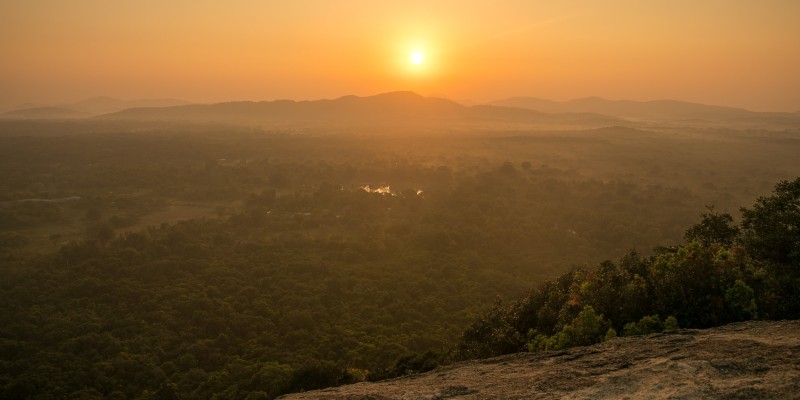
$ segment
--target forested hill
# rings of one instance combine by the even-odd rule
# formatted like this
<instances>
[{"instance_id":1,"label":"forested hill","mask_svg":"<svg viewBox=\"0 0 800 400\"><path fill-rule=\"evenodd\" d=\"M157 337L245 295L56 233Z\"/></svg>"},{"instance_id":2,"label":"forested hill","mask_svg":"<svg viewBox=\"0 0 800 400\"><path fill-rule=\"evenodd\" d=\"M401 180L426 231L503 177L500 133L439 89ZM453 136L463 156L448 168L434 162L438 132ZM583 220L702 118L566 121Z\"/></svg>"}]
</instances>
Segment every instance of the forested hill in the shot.
<instances>
[{"instance_id":1,"label":"forested hill","mask_svg":"<svg viewBox=\"0 0 800 400\"><path fill-rule=\"evenodd\" d=\"M674 329L678 326L701 328L750 319L800 319L800 179L778 183L772 196L758 198L752 208L741 208L741 222L737 225L731 215L712 211L703 214L702 221L686 231L687 244L661 249L648 259L631 252L616 263L607 260L593 268L578 269L540 286L520 301L506 305L500 304L465 331L457 353L460 358L486 357L519 351L555 350L596 343L621 335L636 335Z\"/></svg>"}]
</instances>

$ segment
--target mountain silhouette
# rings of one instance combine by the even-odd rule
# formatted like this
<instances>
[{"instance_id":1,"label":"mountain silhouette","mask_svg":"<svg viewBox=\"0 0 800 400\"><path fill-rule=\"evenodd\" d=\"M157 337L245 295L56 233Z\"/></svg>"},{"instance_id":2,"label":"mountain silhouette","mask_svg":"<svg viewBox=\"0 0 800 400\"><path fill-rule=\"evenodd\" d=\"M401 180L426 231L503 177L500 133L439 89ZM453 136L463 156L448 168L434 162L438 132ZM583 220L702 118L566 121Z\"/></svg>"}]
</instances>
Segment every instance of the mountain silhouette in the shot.
<instances>
[{"instance_id":1,"label":"mountain silhouette","mask_svg":"<svg viewBox=\"0 0 800 400\"><path fill-rule=\"evenodd\" d=\"M762 122L795 124L800 122L797 117L791 113L771 112L756 112L740 108L710 105L672 100L637 101L625 100L609 100L598 97L587 97L561 102L532 97L513 97L507 99L490 102L489 104L508 107L516 107L551 113L563 113L568 112L601 114L636 121L687 121L696 122L701 121L716 122L720 121L733 122Z\"/></svg>"},{"instance_id":2,"label":"mountain silhouette","mask_svg":"<svg viewBox=\"0 0 800 400\"><path fill-rule=\"evenodd\" d=\"M44 106L42 107L38 107L24 108L11 111L2 114L1 117L7 119L68 119L83 118L89 116L85 113L68 108L48 106Z\"/></svg>"},{"instance_id":3,"label":"mountain silhouette","mask_svg":"<svg viewBox=\"0 0 800 400\"><path fill-rule=\"evenodd\" d=\"M98 96L74 103L63 105L63 107L95 115L110 113L130 108L151 107L164 107L177 106L189 104L189 102L175 99L149 99L123 100L105 96Z\"/></svg>"},{"instance_id":4,"label":"mountain silhouette","mask_svg":"<svg viewBox=\"0 0 800 400\"><path fill-rule=\"evenodd\" d=\"M542 127L593 127L629 125L651 122L661 123L668 122L681 124L796 127L800 122L800 113L756 112L744 109L671 100L641 101L620 100L614 101L596 97L589 97L560 102L531 97L516 97L492 102L488 104L467 106L444 98L426 97L409 91L398 91L363 97L351 95L333 99L311 100L237 101L207 104L189 104L181 100L163 99L121 100L108 97L97 97L60 107L33 107L1 114L5 118L30 119L59 119L95 116L100 119L123 121L156 121L235 124L319 124L381 126L422 126L448 124L456 128L463 124L473 125L487 123L533 124Z\"/></svg>"},{"instance_id":5,"label":"mountain silhouette","mask_svg":"<svg viewBox=\"0 0 800 400\"><path fill-rule=\"evenodd\" d=\"M624 123L621 119L587 113L575 113L556 115L520 108L481 105L468 107L446 99L427 97L411 92L391 92L367 97L349 96L333 99L303 101L283 100L254 102L242 101L212 104L151 108L134 108L101 116L100 118L120 120L155 120L238 123L281 122L309 121L314 122L400 124L432 123L466 121L552 123L561 123L565 122L607 125Z\"/></svg>"}]
</instances>

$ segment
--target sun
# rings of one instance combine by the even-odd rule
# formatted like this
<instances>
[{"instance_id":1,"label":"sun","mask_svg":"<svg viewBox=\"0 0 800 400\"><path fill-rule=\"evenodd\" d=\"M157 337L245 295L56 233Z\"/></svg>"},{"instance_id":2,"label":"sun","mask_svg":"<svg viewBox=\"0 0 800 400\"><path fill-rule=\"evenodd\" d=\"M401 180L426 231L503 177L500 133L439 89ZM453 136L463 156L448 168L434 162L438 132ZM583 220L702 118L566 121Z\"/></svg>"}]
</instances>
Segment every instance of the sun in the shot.
<instances>
[{"instance_id":1,"label":"sun","mask_svg":"<svg viewBox=\"0 0 800 400\"><path fill-rule=\"evenodd\" d=\"M410 54L410 60L412 64L418 65L422 64L425 60L425 58L424 53L423 53L419 51L415 51Z\"/></svg>"}]
</instances>

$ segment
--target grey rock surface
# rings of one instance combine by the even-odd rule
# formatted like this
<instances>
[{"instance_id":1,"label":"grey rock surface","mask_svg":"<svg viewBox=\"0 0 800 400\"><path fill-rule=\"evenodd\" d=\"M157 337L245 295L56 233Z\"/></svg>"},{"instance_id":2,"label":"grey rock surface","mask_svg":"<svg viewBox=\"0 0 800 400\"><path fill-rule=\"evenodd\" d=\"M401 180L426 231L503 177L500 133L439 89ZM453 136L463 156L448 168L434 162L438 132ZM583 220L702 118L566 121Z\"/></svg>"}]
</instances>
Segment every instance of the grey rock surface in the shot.
<instances>
[{"instance_id":1,"label":"grey rock surface","mask_svg":"<svg viewBox=\"0 0 800 400\"><path fill-rule=\"evenodd\" d=\"M315 399L340 400L465 399L800 399L800 321L752 321L703 330L685 329L674 332L636 337L617 338L600 344L555 352L521 353L483 360L468 361L437 369L427 373L372 383L367 382L315 391L287 395L279 398L286 400Z\"/></svg>"}]
</instances>

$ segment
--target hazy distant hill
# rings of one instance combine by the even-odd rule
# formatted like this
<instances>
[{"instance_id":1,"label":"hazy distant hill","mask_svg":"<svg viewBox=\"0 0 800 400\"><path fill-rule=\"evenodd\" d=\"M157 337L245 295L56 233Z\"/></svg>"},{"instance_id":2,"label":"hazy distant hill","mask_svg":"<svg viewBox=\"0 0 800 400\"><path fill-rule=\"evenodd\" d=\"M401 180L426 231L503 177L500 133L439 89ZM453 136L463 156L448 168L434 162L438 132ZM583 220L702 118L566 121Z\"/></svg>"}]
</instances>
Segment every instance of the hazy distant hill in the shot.
<instances>
[{"instance_id":1,"label":"hazy distant hill","mask_svg":"<svg viewBox=\"0 0 800 400\"><path fill-rule=\"evenodd\" d=\"M2 113L8 112L25 109L34 108L44 107L46 105L35 103L28 102L20 104L5 104L2 108Z\"/></svg>"},{"instance_id":2,"label":"hazy distant hill","mask_svg":"<svg viewBox=\"0 0 800 400\"><path fill-rule=\"evenodd\" d=\"M82 118L87 116L87 114L72 109L60 107L44 106L46 107L38 107L18 109L1 114L1 118L12 119L67 119Z\"/></svg>"},{"instance_id":3,"label":"hazy distant hill","mask_svg":"<svg viewBox=\"0 0 800 400\"><path fill-rule=\"evenodd\" d=\"M405 124L466 121L553 123L571 123L595 125L621 124L625 122L617 118L584 113L573 113L560 115L544 113L526 109L485 105L468 107L446 99L424 97L411 92L392 92L368 97L346 96L331 100L298 101L284 100L253 102L246 101L199 105L153 108L135 108L100 116L105 119L134 120L207 121L233 123L288 122L298 121L348 123L380 123Z\"/></svg>"},{"instance_id":4,"label":"hazy distant hill","mask_svg":"<svg viewBox=\"0 0 800 400\"><path fill-rule=\"evenodd\" d=\"M46 106L31 104L25 104L15 107L10 111L0 114L0 118L15 119L68 119L83 118L116 112L130 108L151 107L164 107L179 106L189 104L188 102L174 99L150 99L124 100L107 97L96 97L73 103L64 104L57 106Z\"/></svg>"},{"instance_id":5,"label":"hazy distant hill","mask_svg":"<svg viewBox=\"0 0 800 400\"><path fill-rule=\"evenodd\" d=\"M620 100L616 101L595 97L589 97L560 102L530 97L514 97L509 99L494 101L489 104L510 107L517 107L551 113L562 113L569 112L601 114L638 121L645 120L649 121L724 122L737 122L795 124L800 123L800 119L797 114L776 112L755 112L739 108L709 105L671 100L640 101Z\"/></svg>"},{"instance_id":6,"label":"hazy distant hill","mask_svg":"<svg viewBox=\"0 0 800 400\"><path fill-rule=\"evenodd\" d=\"M75 103L64 105L63 107L95 115L110 113L119 111L130 108L151 107L167 107L185 105L190 102L174 99L149 99L123 100L105 96L101 96L88 99Z\"/></svg>"}]
</instances>

